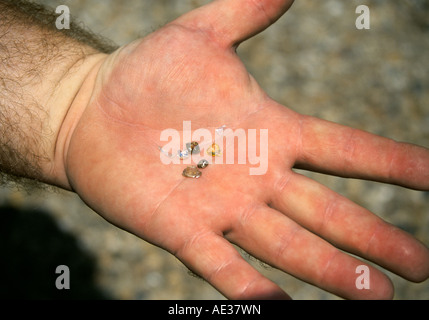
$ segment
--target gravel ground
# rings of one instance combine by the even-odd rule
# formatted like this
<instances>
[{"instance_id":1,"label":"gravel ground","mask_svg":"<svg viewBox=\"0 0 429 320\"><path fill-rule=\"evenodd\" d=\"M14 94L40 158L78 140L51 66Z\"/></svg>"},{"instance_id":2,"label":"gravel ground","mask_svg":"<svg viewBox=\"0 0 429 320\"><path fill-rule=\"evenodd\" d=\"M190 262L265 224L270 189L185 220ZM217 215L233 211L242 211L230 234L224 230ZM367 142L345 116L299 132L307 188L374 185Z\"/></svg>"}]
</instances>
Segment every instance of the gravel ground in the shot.
<instances>
[{"instance_id":1,"label":"gravel ground","mask_svg":"<svg viewBox=\"0 0 429 320\"><path fill-rule=\"evenodd\" d=\"M281 103L297 111L369 131L381 135L429 147L429 1L337 0L297 0L290 12L269 29L242 45L239 51L250 71L271 96ZM2 253L0 280L0 295L4 297L150 299L224 299L210 285L188 273L187 269L171 255L107 223L80 201L76 195L59 190L27 191L13 187L4 187L0 189ZM54 8L61 4L68 5L72 14L92 30L121 45L147 34L180 15L207 2L195 0L135 0L117 1L76 0L70 1L42 0L38 1ZM305 173L375 213L412 234L429 246L429 193L412 191L393 186ZM249 258L250 262L281 286L295 299L338 299L336 297ZM389 273L396 288L395 299L429 299L429 281L415 285ZM55 267L63 264L69 266L71 273L71 291L55 290ZM356 30L356 6L366 4L371 10L371 30Z\"/></svg>"}]
</instances>

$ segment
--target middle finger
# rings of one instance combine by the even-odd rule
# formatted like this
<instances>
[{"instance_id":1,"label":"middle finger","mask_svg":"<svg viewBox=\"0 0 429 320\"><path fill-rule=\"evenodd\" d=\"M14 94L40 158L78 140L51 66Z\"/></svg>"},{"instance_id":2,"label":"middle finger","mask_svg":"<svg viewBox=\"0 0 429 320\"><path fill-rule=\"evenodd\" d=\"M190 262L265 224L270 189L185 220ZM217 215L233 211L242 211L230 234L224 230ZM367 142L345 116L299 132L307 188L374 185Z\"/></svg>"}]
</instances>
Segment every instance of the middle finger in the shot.
<instances>
[{"instance_id":1,"label":"middle finger","mask_svg":"<svg viewBox=\"0 0 429 320\"><path fill-rule=\"evenodd\" d=\"M319 235L341 249L348 251L375 262L384 267L411 281L422 281L428 276L429 264L429 253L426 247L410 235L396 227L387 223L372 213L326 187L302 175L296 173L291 173L277 183L277 190L273 192L272 205L292 219L311 231Z\"/></svg>"}]
</instances>

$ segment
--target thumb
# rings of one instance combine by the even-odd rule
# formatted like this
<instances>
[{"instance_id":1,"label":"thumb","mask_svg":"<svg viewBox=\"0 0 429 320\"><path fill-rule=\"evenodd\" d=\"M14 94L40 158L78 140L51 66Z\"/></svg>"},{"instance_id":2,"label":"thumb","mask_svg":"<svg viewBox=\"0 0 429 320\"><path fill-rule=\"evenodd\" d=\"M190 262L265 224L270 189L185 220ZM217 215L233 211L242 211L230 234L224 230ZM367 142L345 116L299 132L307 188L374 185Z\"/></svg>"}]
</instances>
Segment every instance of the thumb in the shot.
<instances>
[{"instance_id":1,"label":"thumb","mask_svg":"<svg viewBox=\"0 0 429 320\"><path fill-rule=\"evenodd\" d=\"M238 46L242 42L267 28L281 17L290 7L294 0L216 0L208 4L190 12L179 18L175 22L187 27L201 30L210 33L221 46L230 47Z\"/></svg>"}]
</instances>

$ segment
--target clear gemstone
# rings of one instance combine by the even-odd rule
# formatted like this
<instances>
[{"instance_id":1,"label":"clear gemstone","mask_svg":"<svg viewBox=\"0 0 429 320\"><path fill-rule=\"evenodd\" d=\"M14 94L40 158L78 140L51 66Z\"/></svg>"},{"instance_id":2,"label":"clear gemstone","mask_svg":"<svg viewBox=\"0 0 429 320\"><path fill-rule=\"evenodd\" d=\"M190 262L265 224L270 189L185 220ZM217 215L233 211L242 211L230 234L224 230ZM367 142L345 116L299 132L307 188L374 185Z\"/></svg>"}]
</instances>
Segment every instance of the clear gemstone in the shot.
<instances>
[{"instance_id":1,"label":"clear gemstone","mask_svg":"<svg viewBox=\"0 0 429 320\"><path fill-rule=\"evenodd\" d=\"M178 150L178 154L179 158L183 160L184 159L188 158L189 157L189 153L188 150Z\"/></svg>"},{"instance_id":2,"label":"clear gemstone","mask_svg":"<svg viewBox=\"0 0 429 320\"><path fill-rule=\"evenodd\" d=\"M215 130L216 134L221 135L222 137L225 127L226 129L226 125L222 125L222 126L216 129Z\"/></svg>"},{"instance_id":3,"label":"clear gemstone","mask_svg":"<svg viewBox=\"0 0 429 320\"><path fill-rule=\"evenodd\" d=\"M197 167L202 169L206 168L209 164L209 162L207 160L203 159L199 161L197 165Z\"/></svg>"}]
</instances>

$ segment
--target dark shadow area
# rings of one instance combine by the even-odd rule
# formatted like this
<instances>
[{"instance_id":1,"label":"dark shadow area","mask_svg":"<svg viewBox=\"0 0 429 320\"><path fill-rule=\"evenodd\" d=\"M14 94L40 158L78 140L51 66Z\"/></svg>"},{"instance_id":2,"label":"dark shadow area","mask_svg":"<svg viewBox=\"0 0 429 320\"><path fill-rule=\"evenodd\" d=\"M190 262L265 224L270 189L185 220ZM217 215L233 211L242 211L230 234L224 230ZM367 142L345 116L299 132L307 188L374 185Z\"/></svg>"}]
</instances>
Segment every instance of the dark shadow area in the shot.
<instances>
[{"instance_id":1,"label":"dark shadow area","mask_svg":"<svg viewBox=\"0 0 429 320\"><path fill-rule=\"evenodd\" d=\"M95 284L94 279L96 267L96 262L94 258L80 248L76 239L73 235L63 232L57 225L55 220L48 214L40 210L18 209L3 205L0 209L0 299L109 299ZM63 272L55 273L58 265L66 265L70 270L69 289L57 289L56 284L57 277L64 276Z\"/></svg>"}]
</instances>

